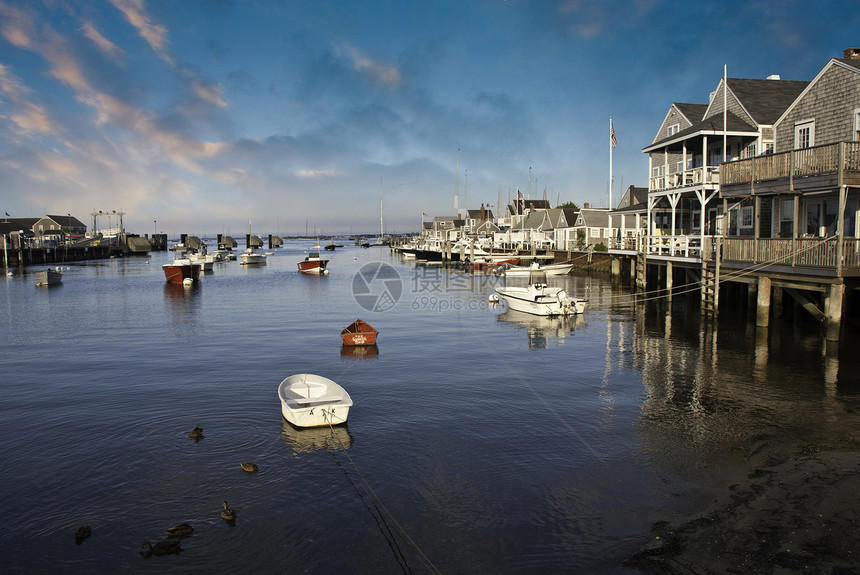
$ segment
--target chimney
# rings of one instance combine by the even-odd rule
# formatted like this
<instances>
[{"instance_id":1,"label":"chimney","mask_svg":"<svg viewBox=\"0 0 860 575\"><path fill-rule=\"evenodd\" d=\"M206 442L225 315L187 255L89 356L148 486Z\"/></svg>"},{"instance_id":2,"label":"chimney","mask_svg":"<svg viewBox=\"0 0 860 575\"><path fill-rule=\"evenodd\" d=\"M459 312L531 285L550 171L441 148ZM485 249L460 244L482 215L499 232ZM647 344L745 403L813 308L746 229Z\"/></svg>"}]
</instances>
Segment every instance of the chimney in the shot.
<instances>
[{"instance_id":1,"label":"chimney","mask_svg":"<svg viewBox=\"0 0 860 575\"><path fill-rule=\"evenodd\" d=\"M860 48L851 48L843 50L843 58L848 59L860 59Z\"/></svg>"}]
</instances>

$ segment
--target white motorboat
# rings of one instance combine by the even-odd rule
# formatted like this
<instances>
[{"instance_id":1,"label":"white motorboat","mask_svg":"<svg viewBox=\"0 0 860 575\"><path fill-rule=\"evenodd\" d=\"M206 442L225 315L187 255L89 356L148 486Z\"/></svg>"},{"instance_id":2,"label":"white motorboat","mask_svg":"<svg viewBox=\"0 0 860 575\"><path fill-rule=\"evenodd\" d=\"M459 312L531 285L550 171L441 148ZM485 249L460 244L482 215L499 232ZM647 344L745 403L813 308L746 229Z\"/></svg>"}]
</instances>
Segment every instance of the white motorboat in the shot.
<instances>
[{"instance_id":1,"label":"white motorboat","mask_svg":"<svg viewBox=\"0 0 860 575\"><path fill-rule=\"evenodd\" d=\"M568 275L573 268L573 264L562 263L560 264L544 264L536 261L528 266L514 266L500 267L498 273L510 277L528 277L532 271L542 271L548 276L559 276Z\"/></svg>"},{"instance_id":2,"label":"white motorboat","mask_svg":"<svg viewBox=\"0 0 860 575\"><path fill-rule=\"evenodd\" d=\"M260 252L255 248L246 248L241 255L241 265L266 265L267 261L267 257L264 253Z\"/></svg>"},{"instance_id":3,"label":"white motorboat","mask_svg":"<svg viewBox=\"0 0 860 575\"><path fill-rule=\"evenodd\" d=\"M562 287L549 287L546 282L546 274L541 271L533 270L530 274L527 287L512 287L496 288L495 290L507 303L509 308L514 310L542 316L552 316L578 314L584 313L586 300L570 297Z\"/></svg>"},{"instance_id":4,"label":"white motorboat","mask_svg":"<svg viewBox=\"0 0 860 575\"><path fill-rule=\"evenodd\" d=\"M297 427L316 427L346 423L349 411L353 403L348 393L340 385L329 379L315 374L303 373L289 376L279 384L278 393L282 407L282 413L285 419Z\"/></svg>"},{"instance_id":5,"label":"white motorboat","mask_svg":"<svg viewBox=\"0 0 860 575\"><path fill-rule=\"evenodd\" d=\"M311 247L307 255L303 261L298 262L298 271L306 274L317 275L326 275L330 272L326 269L329 260L320 258L320 245L316 245Z\"/></svg>"}]
</instances>

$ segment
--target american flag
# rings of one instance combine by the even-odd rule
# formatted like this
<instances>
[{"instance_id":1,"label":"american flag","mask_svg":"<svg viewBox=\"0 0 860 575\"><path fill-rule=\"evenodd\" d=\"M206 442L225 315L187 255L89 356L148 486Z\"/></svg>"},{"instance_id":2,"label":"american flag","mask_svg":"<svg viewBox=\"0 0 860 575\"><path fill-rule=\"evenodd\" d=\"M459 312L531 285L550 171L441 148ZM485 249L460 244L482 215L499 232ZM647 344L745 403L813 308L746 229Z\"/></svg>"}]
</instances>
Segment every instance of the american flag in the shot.
<instances>
[{"instance_id":1,"label":"american flag","mask_svg":"<svg viewBox=\"0 0 860 575\"><path fill-rule=\"evenodd\" d=\"M523 194L518 189L517 193L518 195L517 199L519 200L523 200L524 198Z\"/></svg>"},{"instance_id":2,"label":"american flag","mask_svg":"<svg viewBox=\"0 0 860 575\"><path fill-rule=\"evenodd\" d=\"M613 148L617 146L617 141L612 121L610 121L610 132L611 144Z\"/></svg>"}]
</instances>

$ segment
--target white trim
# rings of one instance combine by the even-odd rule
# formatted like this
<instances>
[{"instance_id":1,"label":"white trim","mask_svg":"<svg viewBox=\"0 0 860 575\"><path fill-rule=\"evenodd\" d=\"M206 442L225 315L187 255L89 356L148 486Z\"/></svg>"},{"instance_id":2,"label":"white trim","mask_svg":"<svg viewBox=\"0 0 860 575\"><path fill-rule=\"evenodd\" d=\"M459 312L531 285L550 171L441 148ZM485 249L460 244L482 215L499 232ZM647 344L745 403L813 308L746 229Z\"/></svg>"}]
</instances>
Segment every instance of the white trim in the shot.
<instances>
[{"instance_id":1,"label":"white trim","mask_svg":"<svg viewBox=\"0 0 860 575\"><path fill-rule=\"evenodd\" d=\"M815 145L815 119L805 119L794 123L794 136L793 149L795 150L809 148ZM801 141L804 139L803 132L808 130L808 134L806 136L806 141Z\"/></svg>"}]
</instances>

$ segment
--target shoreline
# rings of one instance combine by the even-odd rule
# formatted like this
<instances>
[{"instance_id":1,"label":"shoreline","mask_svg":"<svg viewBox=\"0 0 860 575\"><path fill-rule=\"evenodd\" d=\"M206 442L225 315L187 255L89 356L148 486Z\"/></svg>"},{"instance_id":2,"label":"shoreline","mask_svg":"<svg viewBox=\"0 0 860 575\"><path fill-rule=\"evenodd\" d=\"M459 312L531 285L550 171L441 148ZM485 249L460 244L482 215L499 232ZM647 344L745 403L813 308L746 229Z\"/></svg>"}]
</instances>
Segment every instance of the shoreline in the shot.
<instances>
[{"instance_id":1,"label":"shoreline","mask_svg":"<svg viewBox=\"0 0 860 575\"><path fill-rule=\"evenodd\" d=\"M860 490L860 445L852 443L844 445L800 445L791 458L773 458L748 473L746 480L729 488L730 493L711 510L676 527L663 520L652 524L652 540L624 562L624 566L648 574L809 572L814 573L856 573L860 564L860 551L853 550L860 537L860 504L856 501Z\"/></svg>"}]
</instances>

